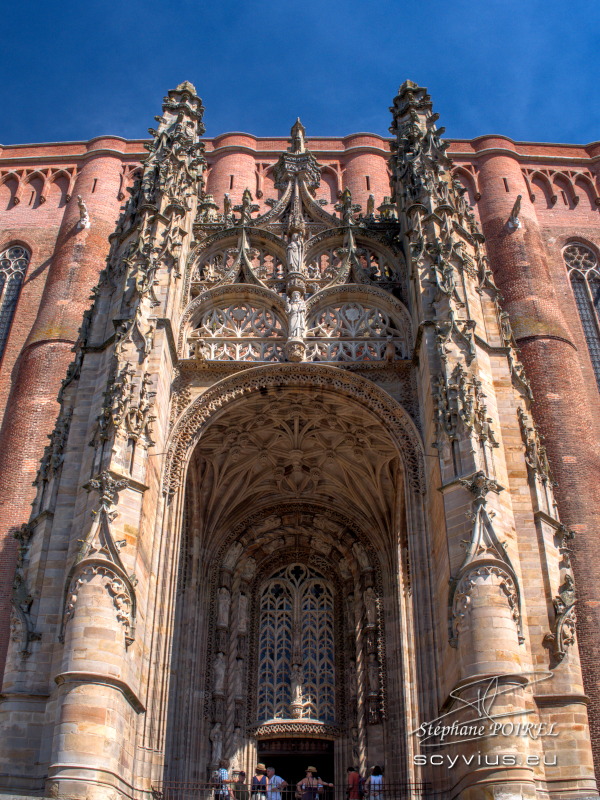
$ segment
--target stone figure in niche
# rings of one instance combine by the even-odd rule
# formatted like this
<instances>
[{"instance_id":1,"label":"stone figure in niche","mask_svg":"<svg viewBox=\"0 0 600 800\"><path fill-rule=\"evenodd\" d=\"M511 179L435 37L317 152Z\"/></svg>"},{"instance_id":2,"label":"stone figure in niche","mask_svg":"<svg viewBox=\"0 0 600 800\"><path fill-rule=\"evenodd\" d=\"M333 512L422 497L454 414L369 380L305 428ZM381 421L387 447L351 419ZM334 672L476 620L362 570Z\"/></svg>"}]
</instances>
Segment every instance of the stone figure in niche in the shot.
<instances>
[{"instance_id":1,"label":"stone figure in niche","mask_svg":"<svg viewBox=\"0 0 600 800\"><path fill-rule=\"evenodd\" d=\"M235 727L232 742L232 767L233 771L239 771L243 765L243 755L242 751L243 743L243 735L240 727Z\"/></svg>"},{"instance_id":2,"label":"stone figure in niche","mask_svg":"<svg viewBox=\"0 0 600 800\"><path fill-rule=\"evenodd\" d=\"M292 704L300 704L303 702L302 691L303 680L302 669L301 665L295 664L292 669L291 678L291 696Z\"/></svg>"},{"instance_id":3,"label":"stone figure in niche","mask_svg":"<svg viewBox=\"0 0 600 800\"><path fill-rule=\"evenodd\" d=\"M359 760L359 744L358 729L354 726L351 730L352 751L354 763L357 764Z\"/></svg>"},{"instance_id":4,"label":"stone figure in niche","mask_svg":"<svg viewBox=\"0 0 600 800\"><path fill-rule=\"evenodd\" d=\"M216 765L218 764L222 757L223 747L223 736L222 727L220 722L216 722L210 732L209 737L212 744L212 763Z\"/></svg>"},{"instance_id":5,"label":"stone figure in niche","mask_svg":"<svg viewBox=\"0 0 600 800\"><path fill-rule=\"evenodd\" d=\"M236 659L234 670L234 676L233 683L234 695L236 698L243 697L243 659Z\"/></svg>"},{"instance_id":6,"label":"stone figure in niche","mask_svg":"<svg viewBox=\"0 0 600 800\"><path fill-rule=\"evenodd\" d=\"M249 557L246 562L242 570L241 576L245 581L249 581L253 578L256 571L256 562L253 557Z\"/></svg>"},{"instance_id":7,"label":"stone figure in niche","mask_svg":"<svg viewBox=\"0 0 600 800\"><path fill-rule=\"evenodd\" d=\"M369 654L369 661L367 669L368 675L369 690L376 693L379 689L379 666L375 654Z\"/></svg>"},{"instance_id":8,"label":"stone figure in niche","mask_svg":"<svg viewBox=\"0 0 600 800\"><path fill-rule=\"evenodd\" d=\"M312 263L307 266L307 271L309 279L317 279L321 278L318 264L315 262Z\"/></svg>"},{"instance_id":9,"label":"stone figure in niche","mask_svg":"<svg viewBox=\"0 0 600 800\"><path fill-rule=\"evenodd\" d=\"M245 594L241 594L239 598L238 609L238 632L243 634L247 632L248 608L248 598Z\"/></svg>"},{"instance_id":10,"label":"stone figure in niche","mask_svg":"<svg viewBox=\"0 0 600 800\"><path fill-rule=\"evenodd\" d=\"M214 692L220 694L224 693L225 679L225 672L226 668L225 657L223 653L218 653L215 659L214 666Z\"/></svg>"},{"instance_id":11,"label":"stone figure in niche","mask_svg":"<svg viewBox=\"0 0 600 800\"><path fill-rule=\"evenodd\" d=\"M384 355L384 359L388 362L394 362L396 354L396 349L395 344L392 337L388 336L386 340L386 345Z\"/></svg>"},{"instance_id":12,"label":"stone figure in niche","mask_svg":"<svg viewBox=\"0 0 600 800\"><path fill-rule=\"evenodd\" d=\"M77 226L80 229L86 229L90 227L90 220L89 213L87 209L86 205L81 195L78 195L77 198L79 210L80 217Z\"/></svg>"},{"instance_id":13,"label":"stone figure in niche","mask_svg":"<svg viewBox=\"0 0 600 800\"><path fill-rule=\"evenodd\" d=\"M286 300L286 311L288 315L289 323L289 339L303 339L306 326L306 303L303 299L299 291L293 291L291 297Z\"/></svg>"},{"instance_id":14,"label":"stone figure in niche","mask_svg":"<svg viewBox=\"0 0 600 800\"><path fill-rule=\"evenodd\" d=\"M299 233L293 233L287 248L287 266L288 272L301 272L303 264L303 243Z\"/></svg>"},{"instance_id":15,"label":"stone figure in niche","mask_svg":"<svg viewBox=\"0 0 600 800\"><path fill-rule=\"evenodd\" d=\"M350 697L356 697L357 693L357 671L356 664L355 660L350 660L348 668L348 684Z\"/></svg>"},{"instance_id":16,"label":"stone figure in niche","mask_svg":"<svg viewBox=\"0 0 600 800\"><path fill-rule=\"evenodd\" d=\"M364 602L367 621L367 625L374 626L377 624L377 599L374 591L372 587L369 587L364 594Z\"/></svg>"},{"instance_id":17,"label":"stone figure in niche","mask_svg":"<svg viewBox=\"0 0 600 800\"><path fill-rule=\"evenodd\" d=\"M229 622L230 594L226 587L220 587L218 594L218 606L217 625L224 627L227 627Z\"/></svg>"}]
</instances>

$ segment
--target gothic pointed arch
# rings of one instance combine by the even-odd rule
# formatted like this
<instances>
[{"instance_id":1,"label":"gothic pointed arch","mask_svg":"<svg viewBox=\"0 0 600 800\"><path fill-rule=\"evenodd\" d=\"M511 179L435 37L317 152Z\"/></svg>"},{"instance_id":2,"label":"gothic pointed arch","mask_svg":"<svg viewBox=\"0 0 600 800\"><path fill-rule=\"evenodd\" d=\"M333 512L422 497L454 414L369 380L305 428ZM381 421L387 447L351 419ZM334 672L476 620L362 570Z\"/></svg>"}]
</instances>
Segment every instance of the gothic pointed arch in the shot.
<instances>
[{"instance_id":1,"label":"gothic pointed arch","mask_svg":"<svg viewBox=\"0 0 600 800\"><path fill-rule=\"evenodd\" d=\"M195 400L178 419L171 435L164 472L163 489L169 495L180 487L184 472L194 446L199 440L212 414L237 399L258 392L267 392L270 388L275 391L283 385L333 393L348 397L363 406L381 420L390 431L402 458L410 485L418 492L425 492L425 475L422 442L415 423L405 409L387 393L371 382L357 375L327 366L312 364L279 364L259 367L223 379Z\"/></svg>"}]
</instances>

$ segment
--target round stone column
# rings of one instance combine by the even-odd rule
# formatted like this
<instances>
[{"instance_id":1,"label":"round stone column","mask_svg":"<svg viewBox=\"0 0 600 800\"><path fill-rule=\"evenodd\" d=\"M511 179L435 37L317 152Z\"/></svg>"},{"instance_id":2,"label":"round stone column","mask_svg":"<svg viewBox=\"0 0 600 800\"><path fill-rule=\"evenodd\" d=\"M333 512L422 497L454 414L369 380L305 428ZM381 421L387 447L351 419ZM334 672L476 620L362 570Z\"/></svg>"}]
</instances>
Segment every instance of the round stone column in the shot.
<instances>
[{"instance_id":1,"label":"round stone column","mask_svg":"<svg viewBox=\"0 0 600 800\"><path fill-rule=\"evenodd\" d=\"M76 180L72 198L67 204L50 265L37 318L17 363L14 382L0 436L0 536L2 543L0 550L0 674L5 662L13 578L16 561L17 544L12 534L20 525L28 520L35 491L32 486L47 439L54 426L59 409L56 398L73 356L72 351L85 310L90 304L90 291L97 281L109 251L108 237L114 230L120 207L118 196L125 141L119 138L103 137L90 141ZM90 228L79 227L80 213L77 196L83 197L90 217Z\"/></svg>"},{"instance_id":2,"label":"round stone column","mask_svg":"<svg viewBox=\"0 0 600 800\"><path fill-rule=\"evenodd\" d=\"M136 713L142 710L141 705L129 684L127 649L132 619L132 598L125 580L107 564L90 562L78 569L71 580L68 592L64 628L64 652L61 672L54 678L57 685L52 702L56 707L56 720L47 786L50 795L73 798L117 797L129 794L134 754L125 746Z\"/></svg>"},{"instance_id":3,"label":"round stone column","mask_svg":"<svg viewBox=\"0 0 600 800\"><path fill-rule=\"evenodd\" d=\"M494 277L503 297L503 307L509 314L521 358L534 394L533 414L545 438L554 479L558 482L555 492L562 521L577 532L574 544L574 569L578 602L578 633L585 686L591 701L589 713L596 768L600 766L600 594L600 562L596 544L600 521L596 476L600 474L600 436L598 431L597 394L590 401L590 392L584 380L577 351L561 309L564 299L557 296L546 259L545 247L513 143L501 137L484 137L474 142L478 153L480 199L479 209ZM521 195L520 227L514 228L507 223L518 195Z\"/></svg>"}]
</instances>

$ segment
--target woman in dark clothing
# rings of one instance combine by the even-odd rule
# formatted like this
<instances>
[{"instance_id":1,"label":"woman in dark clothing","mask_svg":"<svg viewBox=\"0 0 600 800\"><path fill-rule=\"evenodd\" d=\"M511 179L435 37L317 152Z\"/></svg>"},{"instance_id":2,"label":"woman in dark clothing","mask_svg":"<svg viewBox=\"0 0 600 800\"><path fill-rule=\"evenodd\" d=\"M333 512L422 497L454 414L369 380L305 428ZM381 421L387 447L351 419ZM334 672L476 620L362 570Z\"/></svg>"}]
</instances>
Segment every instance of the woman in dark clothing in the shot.
<instances>
[{"instance_id":1,"label":"woman in dark clothing","mask_svg":"<svg viewBox=\"0 0 600 800\"><path fill-rule=\"evenodd\" d=\"M267 793L268 783L265 764L259 763L256 767L255 773L252 779L251 788L252 800L267 800Z\"/></svg>"},{"instance_id":2,"label":"woman in dark clothing","mask_svg":"<svg viewBox=\"0 0 600 800\"><path fill-rule=\"evenodd\" d=\"M296 797L302 800L318 800L319 794L321 794L323 790L323 782L315 776L317 771L315 767L308 767L306 771L306 777L297 784L296 791Z\"/></svg>"}]
</instances>

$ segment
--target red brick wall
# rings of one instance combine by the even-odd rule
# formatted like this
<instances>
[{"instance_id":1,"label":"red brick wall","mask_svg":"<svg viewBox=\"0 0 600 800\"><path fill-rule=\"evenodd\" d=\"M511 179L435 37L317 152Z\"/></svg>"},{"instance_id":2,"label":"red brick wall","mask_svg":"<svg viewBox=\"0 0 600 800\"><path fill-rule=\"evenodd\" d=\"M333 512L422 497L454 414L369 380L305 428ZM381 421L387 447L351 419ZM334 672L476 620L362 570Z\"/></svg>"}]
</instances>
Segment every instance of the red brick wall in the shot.
<instances>
[{"instance_id":1,"label":"red brick wall","mask_svg":"<svg viewBox=\"0 0 600 800\"><path fill-rule=\"evenodd\" d=\"M29 517L30 505L35 493L32 486L48 435L53 428L58 411L57 395L69 363L73 360L72 348L77 336L84 310L89 306L89 295L105 262L109 247L108 237L115 227L120 203L118 197L122 171L122 140L105 137L88 143L86 156L81 162L72 197L60 219L57 212L55 228L43 227L38 230L37 250L28 238L36 223L25 225L39 209L31 207L31 216L12 208L15 219L23 218L23 225L13 228L10 239L32 244L33 258L24 290L21 296L11 333L10 348L2 370L2 397L8 396L0 437L0 663L4 663L6 649L16 548L13 532ZM91 221L90 229L79 229L78 193L87 203ZM56 241L51 253L54 236Z\"/></svg>"},{"instance_id":2,"label":"red brick wall","mask_svg":"<svg viewBox=\"0 0 600 800\"><path fill-rule=\"evenodd\" d=\"M600 248L597 159L600 146L515 143L503 136L451 142L449 154L472 175L471 195L476 198L496 278L512 317L536 400L535 415L546 437L554 474L559 483L557 496L563 520L577 530L575 567L580 597L579 636L596 742L600 742L600 611L600 559L595 544L599 523L596 497L599 397L577 311L560 252L567 241L580 240ZM0 540L0 615L6 632L15 552L11 531L28 518L33 479L57 411L56 394L72 356L71 349L90 290L103 266L111 231L118 212L122 162L132 165L145 154L139 141L126 142L116 138L88 142L5 147L0 153L0 179L13 170L22 186L21 203L6 210L9 189L0 187L0 245L18 241L31 248L32 258L0 369L0 414L7 408L0 438L1 493L0 524L6 538ZM342 138L309 139L307 144L321 164L331 165L327 185L319 195L331 201L338 175L362 206L372 191L378 204L389 191L386 164L389 141L371 134L355 134ZM210 171L207 187L220 205L227 190L237 204L246 185L256 194L256 163L266 169L290 143L284 138L261 139L245 134L226 134L206 142ZM61 206L59 192L48 189L48 181L56 170L81 170L70 204ZM523 194L523 230L509 235L504 226L517 194ZM90 210L92 229L76 233L76 193L83 194ZM47 187L47 202L31 201L28 178ZM266 172L265 198L274 194ZM371 178L371 191L366 188L365 175ZM230 175L234 174L234 188L230 191Z\"/></svg>"},{"instance_id":3,"label":"red brick wall","mask_svg":"<svg viewBox=\"0 0 600 800\"><path fill-rule=\"evenodd\" d=\"M555 494L563 521L576 532L574 567L578 596L578 634L586 690L591 700L590 715L596 764L600 763L600 560L597 545L600 517L597 484L600 468L598 423L600 415L597 387L578 315L561 254L561 246L571 239L597 238L596 206L578 207L572 202L557 201L556 211L548 209L537 192L533 201L525 180L524 167L513 143L490 137L474 143L482 153L477 159L480 199L479 212L496 281L503 296L503 307L509 312L522 359L534 393L534 416L545 438L554 478L558 483ZM511 231L506 224L516 198L521 194L520 230ZM544 223L551 220L551 230Z\"/></svg>"}]
</instances>

